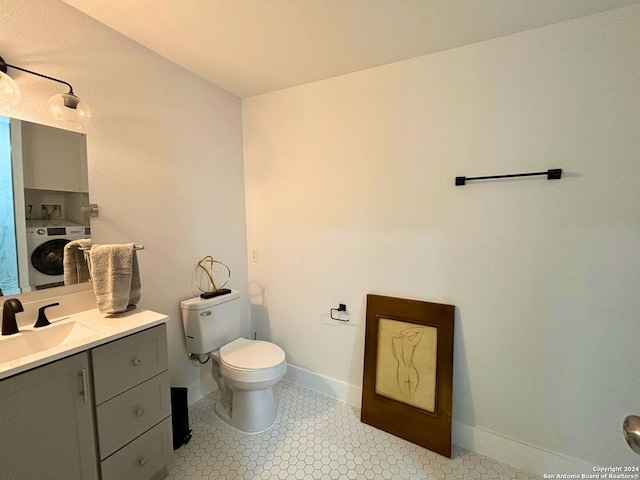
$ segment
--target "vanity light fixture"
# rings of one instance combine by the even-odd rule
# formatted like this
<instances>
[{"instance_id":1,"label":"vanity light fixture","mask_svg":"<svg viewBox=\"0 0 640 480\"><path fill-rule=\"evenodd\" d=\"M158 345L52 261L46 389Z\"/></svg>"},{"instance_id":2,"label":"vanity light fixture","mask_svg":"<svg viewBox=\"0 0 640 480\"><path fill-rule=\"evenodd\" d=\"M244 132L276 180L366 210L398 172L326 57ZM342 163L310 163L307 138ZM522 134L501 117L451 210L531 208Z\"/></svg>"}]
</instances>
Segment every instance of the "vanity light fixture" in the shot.
<instances>
[{"instance_id":1,"label":"vanity light fixture","mask_svg":"<svg viewBox=\"0 0 640 480\"><path fill-rule=\"evenodd\" d=\"M7 73L7 67L11 68L63 84L69 87L69 92L54 95L49 99L50 109L52 114L55 119L63 122L69 123L79 130L85 127L89 124L91 117L91 112L87 105L74 94L72 85L62 80L6 63L2 57L0 57L0 105L5 105L14 106L20 101L20 90L17 84Z\"/></svg>"}]
</instances>

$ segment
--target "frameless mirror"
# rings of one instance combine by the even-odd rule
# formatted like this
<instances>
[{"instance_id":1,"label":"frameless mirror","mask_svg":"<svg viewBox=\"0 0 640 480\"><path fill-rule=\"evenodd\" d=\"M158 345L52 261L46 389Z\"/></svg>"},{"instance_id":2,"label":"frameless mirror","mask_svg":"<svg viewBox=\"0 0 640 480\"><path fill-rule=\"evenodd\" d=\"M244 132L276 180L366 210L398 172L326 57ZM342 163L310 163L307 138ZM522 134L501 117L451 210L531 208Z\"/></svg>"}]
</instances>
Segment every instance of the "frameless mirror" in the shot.
<instances>
[{"instance_id":1,"label":"frameless mirror","mask_svg":"<svg viewBox=\"0 0 640 480\"><path fill-rule=\"evenodd\" d=\"M0 116L0 288L3 295L12 295L65 285L63 256L64 246L71 241L90 237L89 216L84 214L82 206L89 203L87 168L86 135L16 119Z\"/></svg>"}]
</instances>

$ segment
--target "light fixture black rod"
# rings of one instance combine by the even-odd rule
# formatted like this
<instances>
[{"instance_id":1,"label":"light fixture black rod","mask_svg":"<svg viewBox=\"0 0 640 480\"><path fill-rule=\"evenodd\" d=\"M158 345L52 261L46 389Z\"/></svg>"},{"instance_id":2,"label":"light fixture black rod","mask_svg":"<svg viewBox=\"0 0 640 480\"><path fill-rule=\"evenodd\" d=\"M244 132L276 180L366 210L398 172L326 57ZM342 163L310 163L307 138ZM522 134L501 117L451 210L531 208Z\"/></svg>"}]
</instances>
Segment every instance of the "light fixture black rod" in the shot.
<instances>
[{"instance_id":1,"label":"light fixture black rod","mask_svg":"<svg viewBox=\"0 0 640 480\"><path fill-rule=\"evenodd\" d=\"M16 66L6 63L0 56L0 70L6 73L6 67L8 67L28 73L34 75L47 79L63 84L69 87L69 93L73 95L73 87L69 83L59 79L52 77L36 72Z\"/></svg>"},{"instance_id":2,"label":"light fixture black rod","mask_svg":"<svg viewBox=\"0 0 640 480\"><path fill-rule=\"evenodd\" d=\"M549 169L548 171L540 172L513 174L500 175L490 176L468 177L460 176L462 177L456 177L455 182L455 186L460 186L465 185L467 181L476 180L496 179L507 178L522 177L535 176L546 175L548 180L554 180L561 179L562 169Z\"/></svg>"}]
</instances>

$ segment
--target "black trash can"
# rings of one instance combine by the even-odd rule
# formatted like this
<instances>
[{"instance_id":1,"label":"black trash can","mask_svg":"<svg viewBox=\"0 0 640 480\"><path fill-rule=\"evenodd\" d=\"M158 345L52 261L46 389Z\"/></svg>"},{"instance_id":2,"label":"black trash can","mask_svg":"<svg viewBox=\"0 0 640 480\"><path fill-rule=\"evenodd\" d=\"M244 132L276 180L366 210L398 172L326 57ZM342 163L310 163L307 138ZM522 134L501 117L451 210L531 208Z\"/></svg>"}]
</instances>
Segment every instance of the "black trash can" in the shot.
<instances>
[{"instance_id":1,"label":"black trash can","mask_svg":"<svg viewBox=\"0 0 640 480\"><path fill-rule=\"evenodd\" d=\"M187 395L188 388L182 387L171 387L172 426L173 430L173 447L175 451L183 445L188 443L192 436L189 427Z\"/></svg>"}]
</instances>

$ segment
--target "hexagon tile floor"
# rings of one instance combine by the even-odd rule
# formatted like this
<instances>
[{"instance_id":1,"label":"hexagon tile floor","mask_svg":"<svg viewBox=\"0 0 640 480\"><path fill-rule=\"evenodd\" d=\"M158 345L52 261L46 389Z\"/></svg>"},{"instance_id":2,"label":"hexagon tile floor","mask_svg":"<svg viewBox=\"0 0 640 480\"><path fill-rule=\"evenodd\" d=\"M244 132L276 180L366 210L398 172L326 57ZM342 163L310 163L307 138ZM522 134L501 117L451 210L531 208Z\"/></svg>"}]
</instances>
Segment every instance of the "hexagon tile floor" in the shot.
<instances>
[{"instance_id":1,"label":"hexagon tile floor","mask_svg":"<svg viewBox=\"0 0 640 480\"><path fill-rule=\"evenodd\" d=\"M212 406L218 395L216 391L190 407L190 427L194 432L190 442L176 451L166 480L230 479L431 479L507 479L528 480L541 478L489 458L454 446L451 460L360 422L358 409L332 398L284 380L274 387L274 395L279 408L279 416L272 428L261 434L250 435L241 433L231 428L215 415Z\"/></svg>"}]
</instances>

